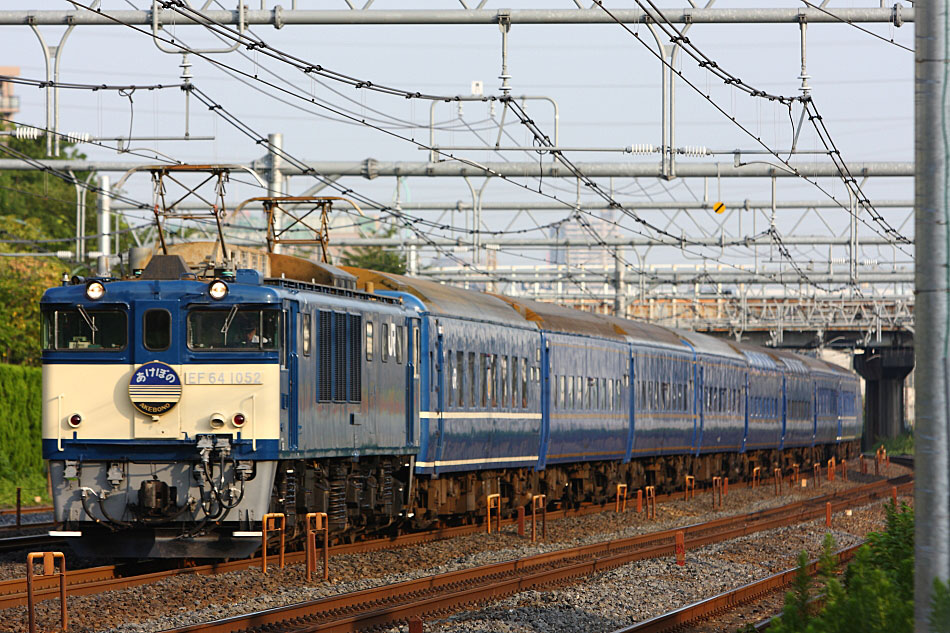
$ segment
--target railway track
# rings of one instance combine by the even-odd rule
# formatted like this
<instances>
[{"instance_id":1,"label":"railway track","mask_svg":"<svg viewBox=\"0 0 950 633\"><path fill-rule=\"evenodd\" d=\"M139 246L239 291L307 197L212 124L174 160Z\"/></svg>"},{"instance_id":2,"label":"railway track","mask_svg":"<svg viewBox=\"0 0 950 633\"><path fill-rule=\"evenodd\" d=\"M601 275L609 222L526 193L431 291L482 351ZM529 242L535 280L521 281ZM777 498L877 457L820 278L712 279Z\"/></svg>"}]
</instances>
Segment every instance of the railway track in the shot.
<instances>
[{"instance_id":1,"label":"railway track","mask_svg":"<svg viewBox=\"0 0 950 633\"><path fill-rule=\"evenodd\" d=\"M24 515L29 514L33 514L47 512L51 514L54 510L52 506L33 506L31 507L22 507L20 510L20 514ZM17 508L2 508L0 511L0 516L7 515L13 515L17 514Z\"/></svg>"},{"instance_id":2,"label":"railway track","mask_svg":"<svg viewBox=\"0 0 950 633\"><path fill-rule=\"evenodd\" d=\"M747 535L752 533L807 521L824 515L826 502L831 502L834 511L888 497L892 486L909 487L913 481L910 475L905 476L750 514L590 545L556 551L511 561L482 566L302 603L171 630L166 633L238 633L252 630L256 633L304 633L356 631L403 622L412 617L434 617L477 603L497 599L527 590L560 584L638 560L673 555L676 532L684 532L686 545L690 549Z\"/></svg>"},{"instance_id":3,"label":"railway track","mask_svg":"<svg viewBox=\"0 0 950 633\"><path fill-rule=\"evenodd\" d=\"M151 583L180 574L207 575L221 574L261 566L260 556L232 561L196 566L175 566L168 568L156 561L151 563L157 570L147 574L127 574L128 566L112 565L73 570L67 572L68 595L86 595ZM329 549L332 556L405 547L443 540L484 531L484 524L476 524L445 527L419 532L334 545ZM27 604L25 579L0 581L0 610ZM62 544L65 540L43 535L0 539L0 552ZM600 504L585 504L578 508L549 511L546 516L551 520L569 517L577 517L612 510L613 503ZM36 601L59 597L55 579L37 578L36 585ZM305 553L300 551L286 553L286 562L290 564L305 562ZM682 497L683 492L657 495L658 503ZM502 525L510 526L518 522L516 518L501 520ZM733 484L734 488L744 488L751 485L745 482ZM277 560L277 555L268 556L269 564Z\"/></svg>"},{"instance_id":4,"label":"railway track","mask_svg":"<svg viewBox=\"0 0 950 633\"><path fill-rule=\"evenodd\" d=\"M613 633L664 633L671 632L734 609L746 603L753 602L769 594L789 587L794 581L798 573L798 567L782 571L762 579L712 597L680 608L639 623L613 631ZM867 542L863 541L853 546L842 549L835 553L839 565L852 560L857 550ZM817 575L819 566L817 559L810 561L806 569L811 576ZM755 630L764 630L768 625L758 624Z\"/></svg>"},{"instance_id":5,"label":"railway track","mask_svg":"<svg viewBox=\"0 0 950 633\"><path fill-rule=\"evenodd\" d=\"M0 552L5 552L53 546L63 543L63 539L52 536L46 533L40 534L22 535L0 538Z\"/></svg>"}]
</instances>

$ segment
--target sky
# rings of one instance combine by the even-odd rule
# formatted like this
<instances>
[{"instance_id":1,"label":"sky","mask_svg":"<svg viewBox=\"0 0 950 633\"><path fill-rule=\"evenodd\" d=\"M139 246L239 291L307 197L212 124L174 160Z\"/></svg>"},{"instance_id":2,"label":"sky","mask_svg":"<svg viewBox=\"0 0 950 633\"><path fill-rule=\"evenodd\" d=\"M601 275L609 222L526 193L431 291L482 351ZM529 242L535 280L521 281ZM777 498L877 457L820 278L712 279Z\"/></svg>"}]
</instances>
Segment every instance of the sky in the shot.
<instances>
[{"instance_id":1,"label":"sky","mask_svg":"<svg viewBox=\"0 0 950 633\"><path fill-rule=\"evenodd\" d=\"M509 69L512 94L550 97L559 103L560 146L615 149L638 144L661 145L660 63L639 40L617 25L515 25L509 33ZM338 82L316 82L294 68L254 52L215 54L214 60L256 75L300 95L325 99L332 108L380 122L385 131L339 120L339 115L251 80L239 81L214 65L191 55L193 84L259 134L282 132L287 154L304 160L422 161L429 156L409 139L428 143L430 102L370 93ZM407 90L449 95L470 93L472 80L483 81L486 94L498 94L502 37L497 26L291 26L254 26L252 34L274 48L347 75ZM814 101L846 162L913 160L913 53L844 24L812 24L807 31L807 68ZM98 27L79 26L63 48L61 81L121 84L180 83L182 55L160 52L148 35L122 26ZM688 34L692 42L722 67L757 88L781 95L799 95L801 65L799 29L796 25L695 25ZM179 136L185 131L184 94L175 90L136 91L129 96L103 92L61 91L61 130L102 136ZM263 156L262 148L192 99L188 126L193 136L214 137L214 141L136 141L131 147L188 162L245 163ZM704 197L722 201L768 200L772 191L769 179L678 179L668 182L645 178L638 181L598 179L620 202L691 201ZM787 108L725 86L683 54L676 68L772 149L789 148L792 132ZM702 146L720 151L761 147L682 81L676 81L676 146ZM513 229L523 229L569 217L577 186L575 180L505 182L495 179L486 186L483 201L500 202L565 200L565 209L514 219ZM470 146L494 142L501 105L437 103L433 115L446 129L436 131L436 144ZM26 26L0 26L0 65L20 66L22 76L43 79L45 67L36 35ZM751 211L732 210L723 218L706 211L677 215L669 231L687 236L718 235L720 221L727 236L751 234ZM848 226L848 212L829 208L820 212L781 211L775 225L785 236L839 234ZM400 201L470 202L470 187L459 179L410 178L399 189ZM913 198L912 179L872 178L863 187L870 200ZM16 121L41 126L45 125L44 92L18 85L22 109ZM389 204L397 194L395 178L351 179L344 183L372 199ZM829 199L812 184L787 177L776 184L779 200ZM638 156L607 151L567 153L572 162L658 162L658 155ZM201 27L169 27L166 33L192 47L219 46ZM912 48L913 25L864 25L868 30ZM536 152L458 152L469 160L539 161ZM529 101L524 108L543 131L553 136L552 108L546 101ZM455 9L458 3L377 0L371 9L426 8ZM738 265L750 262L748 249L728 249L721 253L702 250L708 262ZM508 114L505 142L530 147L532 135ZM570 0L510 4L489 0L484 8L574 8ZM678 249L655 249L638 255L655 264L672 264L687 258ZM910 208L880 210L904 235L913 235ZM498 261L514 265L538 265L546 254L502 251ZM130 177L125 190L129 197L147 202L151 195L147 175ZM11 0L2 9L70 9L68 2ZM802 7L800 1L716 2L713 7ZM81 149L92 159L148 161L85 144ZM227 198L235 202L261 193L259 188L232 181ZM504 229L512 222L511 212L484 212L487 229ZM298 9L346 8L344 1L297 0ZM846 201L848 192L838 179L820 181L827 194ZM145 0L104 0L104 9L144 8ZM817 263L828 257L827 249L799 249L795 256ZM807 123L797 145L804 150L821 146ZM879 6L877 2L832 0L827 9ZM643 210L641 216L660 226L671 220L670 212ZM306 176L289 179L288 193L300 193L314 183ZM867 247L864 259L895 258L895 250ZM733 162L732 154L718 157L680 158L680 162ZM40 27L48 43L54 44L63 28ZM447 214L438 221L464 227L463 214ZM619 234L633 235L638 225L625 217ZM660 9L684 8L686 0L658 2ZM646 26L630 27L645 42L653 42ZM636 8L634 1L613 1L608 8ZM872 237L877 226L869 221L858 233ZM828 160L818 155L797 157L799 162ZM767 215L760 214L756 230L761 231ZM906 265L910 257L897 252L896 259Z\"/></svg>"}]
</instances>

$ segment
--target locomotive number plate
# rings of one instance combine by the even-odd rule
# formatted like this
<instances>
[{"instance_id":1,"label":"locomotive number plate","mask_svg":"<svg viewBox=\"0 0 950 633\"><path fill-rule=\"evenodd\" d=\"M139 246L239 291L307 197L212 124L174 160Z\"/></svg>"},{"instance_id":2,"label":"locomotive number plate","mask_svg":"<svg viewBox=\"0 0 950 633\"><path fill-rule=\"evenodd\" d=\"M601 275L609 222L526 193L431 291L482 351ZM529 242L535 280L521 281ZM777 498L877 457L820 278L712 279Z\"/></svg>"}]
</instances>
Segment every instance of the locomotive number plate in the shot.
<instances>
[{"instance_id":1,"label":"locomotive number plate","mask_svg":"<svg viewBox=\"0 0 950 633\"><path fill-rule=\"evenodd\" d=\"M254 371L239 372L223 371L194 371L190 372L184 372L185 384L190 385L262 385L262 372Z\"/></svg>"}]
</instances>

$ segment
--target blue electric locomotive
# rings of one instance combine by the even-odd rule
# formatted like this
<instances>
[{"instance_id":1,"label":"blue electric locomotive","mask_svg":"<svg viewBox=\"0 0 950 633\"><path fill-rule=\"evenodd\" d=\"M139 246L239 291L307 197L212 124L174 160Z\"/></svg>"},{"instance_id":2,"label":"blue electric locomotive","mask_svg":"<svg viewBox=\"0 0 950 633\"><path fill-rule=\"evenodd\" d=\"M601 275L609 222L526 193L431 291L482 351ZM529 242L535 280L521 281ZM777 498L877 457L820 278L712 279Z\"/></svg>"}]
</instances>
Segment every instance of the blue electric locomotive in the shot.
<instances>
[{"instance_id":1,"label":"blue electric locomotive","mask_svg":"<svg viewBox=\"0 0 950 633\"><path fill-rule=\"evenodd\" d=\"M268 512L284 512L289 528L300 532L304 512L327 512L332 531L341 537L458 520L483 512L486 494L501 493L505 513L529 502L534 493L564 505L609 499L618 484L674 486L688 474L741 477L754 467L850 456L863 427L858 381L852 373L817 360L549 304L479 293L397 275L336 267L239 249L229 262L216 264L191 256L193 245L177 254L157 256L128 279L76 279L44 294L43 452L50 463L56 516L82 554L121 557L232 557L250 554L259 544L261 518Z\"/></svg>"}]
</instances>

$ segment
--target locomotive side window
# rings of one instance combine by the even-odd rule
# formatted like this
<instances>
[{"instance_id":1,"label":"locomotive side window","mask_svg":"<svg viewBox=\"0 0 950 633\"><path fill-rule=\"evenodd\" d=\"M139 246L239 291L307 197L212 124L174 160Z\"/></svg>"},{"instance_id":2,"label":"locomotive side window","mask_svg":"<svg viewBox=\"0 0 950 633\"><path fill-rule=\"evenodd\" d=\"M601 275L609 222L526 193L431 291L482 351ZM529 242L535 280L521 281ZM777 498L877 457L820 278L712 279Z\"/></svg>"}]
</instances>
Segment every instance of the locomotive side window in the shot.
<instances>
[{"instance_id":1,"label":"locomotive side window","mask_svg":"<svg viewBox=\"0 0 950 633\"><path fill-rule=\"evenodd\" d=\"M395 354L397 363L402 364L403 362L405 342L405 326L400 325L395 327Z\"/></svg>"},{"instance_id":2,"label":"locomotive side window","mask_svg":"<svg viewBox=\"0 0 950 633\"><path fill-rule=\"evenodd\" d=\"M279 349L279 312L275 310L241 309L234 305L230 310L214 310L196 309L189 312L187 320L187 346L194 351L270 351Z\"/></svg>"},{"instance_id":3,"label":"locomotive side window","mask_svg":"<svg viewBox=\"0 0 950 633\"><path fill-rule=\"evenodd\" d=\"M143 343L146 349L153 351L161 351L169 348L171 340L171 318L170 314L167 310L159 309L152 309L146 311L143 318Z\"/></svg>"},{"instance_id":4,"label":"locomotive side window","mask_svg":"<svg viewBox=\"0 0 950 633\"><path fill-rule=\"evenodd\" d=\"M127 341L127 328L126 313L116 310L95 310L91 311L81 308L48 311L44 313L45 323L44 332L44 348L51 350L72 350L117 351L125 348Z\"/></svg>"},{"instance_id":5,"label":"locomotive side window","mask_svg":"<svg viewBox=\"0 0 950 633\"><path fill-rule=\"evenodd\" d=\"M301 313L301 330L302 350L303 356L310 356L311 352L311 337L312 333L311 322L311 315L308 313Z\"/></svg>"},{"instance_id":6,"label":"locomotive side window","mask_svg":"<svg viewBox=\"0 0 950 633\"><path fill-rule=\"evenodd\" d=\"M389 333L390 325L387 323L381 323L381 358L382 362L388 362L390 355L390 350L388 341L389 339Z\"/></svg>"},{"instance_id":7,"label":"locomotive side window","mask_svg":"<svg viewBox=\"0 0 950 633\"><path fill-rule=\"evenodd\" d=\"M366 361L373 361L374 341L374 323L371 321L367 321L365 325L366 351Z\"/></svg>"}]
</instances>

